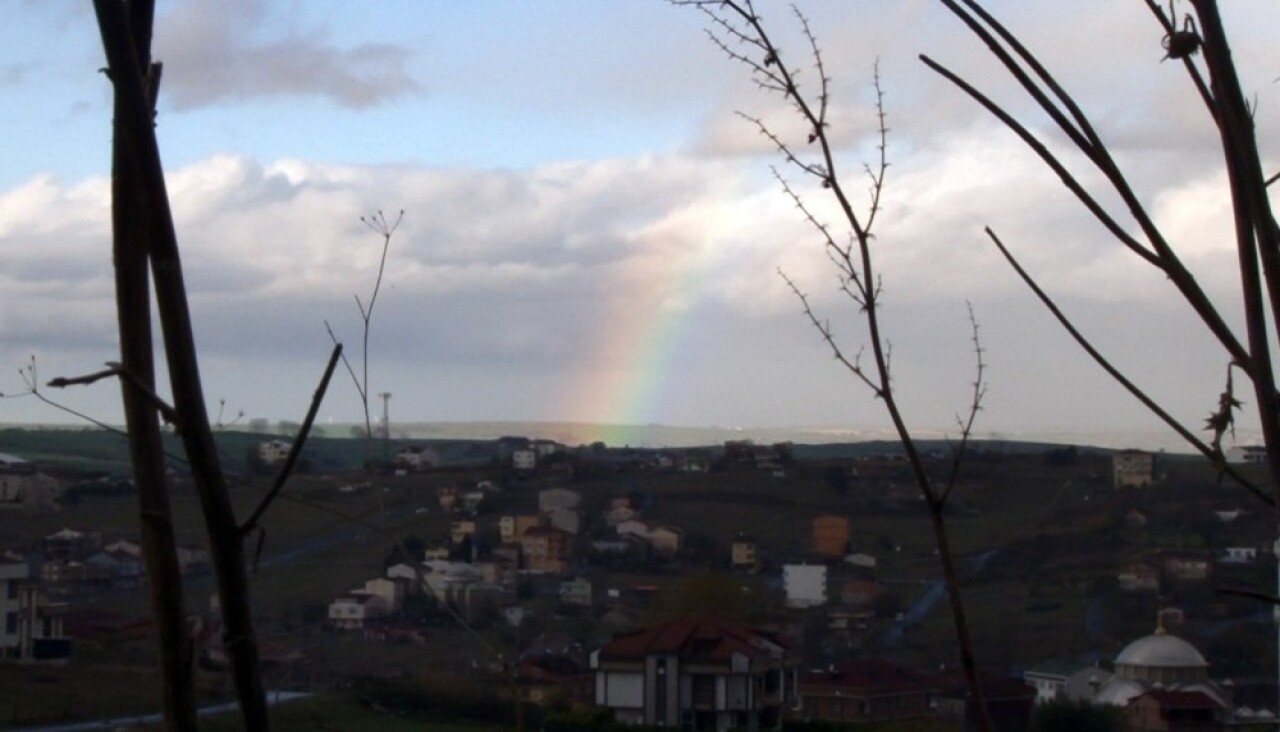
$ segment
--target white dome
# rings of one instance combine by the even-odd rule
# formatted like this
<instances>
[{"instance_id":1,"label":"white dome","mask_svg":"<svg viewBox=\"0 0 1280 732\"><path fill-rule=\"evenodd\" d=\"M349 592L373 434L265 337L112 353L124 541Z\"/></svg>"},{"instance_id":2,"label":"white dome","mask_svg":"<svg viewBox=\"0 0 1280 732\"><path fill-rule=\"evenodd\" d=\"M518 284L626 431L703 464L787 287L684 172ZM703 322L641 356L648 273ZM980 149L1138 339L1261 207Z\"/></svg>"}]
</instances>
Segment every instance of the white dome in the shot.
<instances>
[{"instance_id":1,"label":"white dome","mask_svg":"<svg viewBox=\"0 0 1280 732\"><path fill-rule=\"evenodd\" d=\"M1157 633L1139 639L1131 643L1115 658L1116 666L1125 665L1153 668L1207 668L1209 664L1193 645L1177 637L1158 631Z\"/></svg>"}]
</instances>

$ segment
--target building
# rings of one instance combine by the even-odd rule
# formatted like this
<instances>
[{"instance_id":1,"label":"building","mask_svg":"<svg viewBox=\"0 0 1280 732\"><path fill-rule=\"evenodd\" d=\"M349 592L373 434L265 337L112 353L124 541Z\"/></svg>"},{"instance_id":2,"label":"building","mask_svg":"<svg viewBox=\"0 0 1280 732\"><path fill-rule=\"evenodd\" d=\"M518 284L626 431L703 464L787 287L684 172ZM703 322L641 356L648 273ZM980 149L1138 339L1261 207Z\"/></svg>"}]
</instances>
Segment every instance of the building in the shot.
<instances>
[{"instance_id":1,"label":"building","mask_svg":"<svg viewBox=\"0 0 1280 732\"><path fill-rule=\"evenodd\" d=\"M71 641L63 632L63 606L50 603L39 580L31 578L29 566L25 563L2 563L0 567L0 618L4 624L0 626L0 657L26 662L65 663L70 657Z\"/></svg>"},{"instance_id":2,"label":"building","mask_svg":"<svg viewBox=\"0 0 1280 732\"><path fill-rule=\"evenodd\" d=\"M815 556L838 559L842 558L847 554L850 540L850 522L846 517L834 515L825 515L814 518L812 526L812 551Z\"/></svg>"},{"instance_id":3,"label":"building","mask_svg":"<svg viewBox=\"0 0 1280 732\"><path fill-rule=\"evenodd\" d=\"M581 607L592 607L594 599L594 590L592 582L584 577L579 577L561 582L559 589L560 604Z\"/></svg>"},{"instance_id":4,"label":"building","mask_svg":"<svg viewBox=\"0 0 1280 732\"><path fill-rule=\"evenodd\" d=\"M882 660L862 660L821 670L813 670L800 675L797 689L798 703L792 715L807 722L819 721L843 724L864 724L928 718L931 714L930 701L935 690L933 686L915 673Z\"/></svg>"},{"instance_id":5,"label":"building","mask_svg":"<svg viewBox=\"0 0 1280 732\"><path fill-rule=\"evenodd\" d=\"M740 537L731 543L731 567L736 570L742 570L753 573L759 571L761 564L758 542L753 539Z\"/></svg>"},{"instance_id":6,"label":"building","mask_svg":"<svg viewBox=\"0 0 1280 732\"><path fill-rule=\"evenodd\" d=\"M559 509L577 509L581 502L581 496L579 492L564 488L551 488L538 492L538 508L540 513L547 513Z\"/></svg>"},{"instance_id":7,"label":"building","mask_svg":"<svg viewBox=\"0 0 1280 732\"><path fill-rule=\"evenodd\" d=\"M666 525L660 525L652 528L649 533L648 540L655 555L668 558L675 556L681 550L683 543L683 530L677 527Z\"/></svg>"},{"instance_id":8,"label":"building","mask_svg":"<svg viewBox=\"0 0 1280 732\"><path fill-rule=\"evenodd\" d=\"M617 720L625 724L668 727L674 729L721 732L732 729L747 731L781 728L782 713L795 698L795 662L788 647L768 631L714 618L686 617L647 629L621 633L589 656L595 679L595 705L612 709Z\"/></svg>"},{"instance_id":9,"label":"building","mask_svg":"<svg viewBox=\"0 0 1280 732\"><path fill-rule=\"evenodd\" d=\"M263 466L269 467L283 464L292 448L292 443L277 439L260 442L257 447L257 455L260 462Z\"/></svg>"},{"instance_id":10,"label":"building","mask_svg":"<svg viewBox=\"0 0 1280 732\"><path fill-rule=\"evenodd\" d=\"M576 535L580 532L582 523L581 513L577 509L569 508L554 508L543 514L547 525Z\"/></svg>"},{"instance_id":11,"label":"building","mask_svg":"<svg viewBox=\"0 0 1280 732\"><path fill-rule=\"evenodd\" d=\"M437 453L432 448L421 445L404 446L398 450L395 457L395 468L411 472L416 472L428 470L438 465L440 461Z\"/></svg>"},{"instance_id":12,"label":"building","mask_svg":"<svg viewBox=\"0 0 1280 732\"><path fill-rule=\"evenodd\" d=\"M20 507L45 504L51 505L56 495L56 483L51 479L39 474L36 464L12 455L0 453L0 507Z\"/></svg>"},{"instance_id":13,"label":"building","mask_svg":"<svg viewBox=\"0 0 1280 732\"><path fill-rule=\"evenodd\" d=\"M1228 463L1239 464L1265 464L1267 461L1267 452L1265 446L1259 445L1248 445L1244 446L1235 446L1230 448L1225 451L1225 457Z\"/></svg>"},{"instance_id":14,"label":"building","mask_svg":"<svg viewBox=\"0 0 1280 732\"><path fill-rule=\"evenodd\" d=\"M355 591L340 595L331 602L328 609L329 626L339 630L360 630L371 620L385 616L388 612L386 600L380 596L359 591Z\"/></svg>"},{"instance_id":15,"label":"building","mask_svg":"<svg viewBox=\"0 0 1280 732\"><path fill-rule=\"evenodd\" d=\"M1163 732L1171 730L1225 730L1232 717L1230 689L1208 678L1209 664L1196 648L1184 640L1166 632L1160 622L1154 633L1129 643L1114 660L1114 677L1099 686L1092 703L1121 707L1129 730L1133 732Z\"/></svg>"},{"instance_id":16,"label":"building","mask_svg":"<svg viewBox=\"0 0 1280 732\"><path fill-rule=\"evenodd\" d=\"M805 608L826 605L828 598L828 588L827 567L823 565L803 565L789 564L783 566L783 585L787 606L793 608Z\"/></svg>"},{"instance_id":17,"label":"building","mask_svg":"<svg viewBox=\"0 0 1280 732\"><path fill-rule=\"evenodd\" d=\"M1112 454L1113 482L1115 488L1150 487L1154 481L1154 454L1138 450L1124 450Z\"/></svg>"},{"instance_id":18,"label":"building","mask_svg":"<svg viewBox=\"0 0 1280 732\"><path fill-rule=\"evenodd\" d=\"M521 551L525 570L534 573L561 574L567 569L571 542L574 535L556 528L540 526L528 529L520 539Z\"/></svg>"},{"instance_id":19,"label":"building","mask_svg":"<svg viewBox=\"0 0 1280 732\"><path fill-rule=\"evenodd\" d=\"M511 452L512 466L514 470L521 472L533 472L537 466L537 453L534 449L525 447L516 449Z\"/></svg>"},{"instance_id":20,"label":"building","mask_svg":"<svg viewBox=\"0 0 1280 732\"><path fill-rule=\"evenodd\" d=\"M539 525L541 521L540 516L535 514L521 514L519 515L504 515L499 518L499 528L500 542L506 544L519 542L523 535L528 529Z\"/></svg>"}]
</instances>

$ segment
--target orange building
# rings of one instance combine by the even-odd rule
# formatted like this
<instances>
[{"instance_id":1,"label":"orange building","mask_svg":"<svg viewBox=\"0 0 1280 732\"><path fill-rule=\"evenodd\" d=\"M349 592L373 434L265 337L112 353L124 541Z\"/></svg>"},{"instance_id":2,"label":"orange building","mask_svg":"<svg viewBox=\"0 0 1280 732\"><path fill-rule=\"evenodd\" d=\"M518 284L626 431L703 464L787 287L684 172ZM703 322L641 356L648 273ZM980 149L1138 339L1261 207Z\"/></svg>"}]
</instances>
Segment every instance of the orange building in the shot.
<instances>
[{"instance_id":1,"label":"orange building","mask_svg":"<svg viewBox=\"0 0 1280 732\"><path fill-rule=\"evenodd\" d=\"M563 572L568 566L570 545L573 535L565 531L551 527L538 526L527 529L520 540L525 569L531 572L558 574Z\"/></svg>"},{"instance_id":2,"label":"orange building","mask_svg":"<svg viewBox=\"0 0 1280 732\"><path fill-rule=\"evenodd\" d=\"M834 558L842 558L847 554L850 538L850 522L846 517L834 515L824 515L814 518L812 533L813 539L812 543L813 553L818 556Z\"/></svg>"}]
</instances>

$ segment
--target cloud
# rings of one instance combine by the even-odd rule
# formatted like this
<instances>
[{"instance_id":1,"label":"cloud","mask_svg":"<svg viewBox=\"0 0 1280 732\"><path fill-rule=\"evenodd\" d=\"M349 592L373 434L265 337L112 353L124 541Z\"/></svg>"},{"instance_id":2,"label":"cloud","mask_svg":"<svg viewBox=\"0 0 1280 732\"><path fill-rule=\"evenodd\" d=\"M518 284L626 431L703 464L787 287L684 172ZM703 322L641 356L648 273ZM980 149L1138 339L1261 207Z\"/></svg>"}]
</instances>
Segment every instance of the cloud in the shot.
<instances>
[{"instance_id":1,"label":"cloud","mask_svg":"<svg viewBox=\"0 0 1280 732\"><path fill-rule=\"evenodd\" d=\"M365 43L343 49L330 42L323 28L300 28L295 20L284 19L285 31L267 36L257 28L278 25L279 18L267 16L272 4L257 0L235 0L214 5L196 1L184 2L158 20L155 57L166 63L166 101L179 110L198 108L226 102L243 102L257 98L309 96L324 98L344 108L363 109L421 90L405 68L412 54L404 48L384 43Z\"/></svg>"}]
</instances>

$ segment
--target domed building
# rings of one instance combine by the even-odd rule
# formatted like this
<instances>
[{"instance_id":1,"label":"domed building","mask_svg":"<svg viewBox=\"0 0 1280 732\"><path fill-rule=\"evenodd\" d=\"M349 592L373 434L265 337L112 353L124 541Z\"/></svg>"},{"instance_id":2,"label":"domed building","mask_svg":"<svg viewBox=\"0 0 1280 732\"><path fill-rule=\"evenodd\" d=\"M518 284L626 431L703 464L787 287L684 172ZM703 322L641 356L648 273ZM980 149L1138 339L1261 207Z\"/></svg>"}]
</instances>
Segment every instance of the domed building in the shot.
<instances>
[{"instance_id":1,"label":"domed building","mask_svg":"<svg viewBox=\"0 0 1280 732\"><path fill-rule=\"evenodd\" d=\"M1099 687L1093 699L1094 703L1122 707L1130 730L1217 729L1230 717L1231 701L1229 691L1208 677L1209 663L1192 644L1167 632L1159 623L1154 633L1134 641L1124 648L1115 659L1113 676Z\"/></svg>"}]
</instances>

